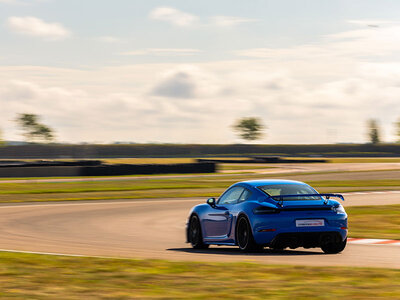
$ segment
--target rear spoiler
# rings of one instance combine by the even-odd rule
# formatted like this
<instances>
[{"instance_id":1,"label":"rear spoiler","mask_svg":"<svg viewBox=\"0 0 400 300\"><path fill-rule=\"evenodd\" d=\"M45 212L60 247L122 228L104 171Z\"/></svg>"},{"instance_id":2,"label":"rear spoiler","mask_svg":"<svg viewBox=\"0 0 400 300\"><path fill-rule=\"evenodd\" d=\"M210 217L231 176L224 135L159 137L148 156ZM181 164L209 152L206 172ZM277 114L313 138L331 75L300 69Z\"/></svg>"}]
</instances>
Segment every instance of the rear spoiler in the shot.
<instances>
[{"instance_id":1,"label":"rear spoiler","mask_svg":"<svg viewBox=\"0 0 400 300\"><path fill-rule=\"evenodd\" d=\"M344 200L344 199L343 195L339 194L331 194L327 193L329 194L304 194L286 195L271 196L269 197L273 199L278 202L281 206L285 198L302 197L326 197L327 200L331 197L333 197L341 199L343 202ZM325 201L325 205L327 202L327 201Z\"/></svg>"}]
</instances>

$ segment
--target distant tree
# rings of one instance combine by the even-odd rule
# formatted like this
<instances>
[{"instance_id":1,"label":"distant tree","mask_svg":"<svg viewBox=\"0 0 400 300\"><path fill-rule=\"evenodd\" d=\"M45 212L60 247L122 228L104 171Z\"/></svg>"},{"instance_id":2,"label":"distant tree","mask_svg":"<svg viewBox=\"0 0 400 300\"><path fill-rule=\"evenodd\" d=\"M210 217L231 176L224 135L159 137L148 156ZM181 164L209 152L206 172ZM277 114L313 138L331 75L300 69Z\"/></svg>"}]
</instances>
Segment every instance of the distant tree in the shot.
<instances>
[{"instance_id":1,"label":"distant tree","mask_svg":"<svg viewBox=\"0 0 400 300\"><path fill-rule=\"evenodd\" d=\"M376 144L380 143L380 131L379 126L377 120L373 119L369 119L367 123L368 129L368 134L369 140L372 144Z\"/></svg>"},{"instance_id":2,"label":"distant tree","mask_svg":"<svg viewBox=\"0 0 400 300\"><path fill-rule=\"evenodd\" d=\"M397 143L400 143L400 117L396 123L395 121L395 131L397 138Z\"/></svg>"},{"instance_id":3,"label":"distant tree","mask_svg":"<svg viewBox=\"0 0 400 300\"><path fill-rule=\"evenodd\" d=\"M1 128L0 131L0 146L4 144L2 132Z\"/></svg>"},{"instance_id":4,"label":"distant tree","mask_svg":"<svg viewBox=\"0 0 400 300\"><path fill-rule=\"evenodd\" d=\"M43 124L39 123L39 116L32 114L19 114L16 120L19 127L24 131L23 135L28 142L33 142L37 140L43 140L49 142L54 139L54 135L53 130L49 127Z\"/></svg>"},{"instance_id":5,"label":"distant tree","mask_svg":"<svg viewBox=\"0 0 400 300\"><path fill-rule=\"evenodd\" d=\"M259 118L251 117L240 118L233 126L233 129L237 132L242 139L250 141L256 140L260 138L262 138L261 137L263 133L262 132L265 127Z\"/></svg>"}]
</instances>

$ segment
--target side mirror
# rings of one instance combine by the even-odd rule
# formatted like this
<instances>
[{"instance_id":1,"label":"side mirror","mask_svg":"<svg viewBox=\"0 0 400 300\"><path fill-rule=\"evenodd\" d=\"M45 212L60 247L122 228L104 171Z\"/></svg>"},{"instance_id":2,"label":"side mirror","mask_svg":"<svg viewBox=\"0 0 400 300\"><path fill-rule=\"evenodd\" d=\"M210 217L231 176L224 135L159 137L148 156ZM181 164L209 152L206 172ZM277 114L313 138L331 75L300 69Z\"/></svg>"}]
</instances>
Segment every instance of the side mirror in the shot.
<instances>
[{"instance_id":1,"label":"side mirror","mask_svg":"<svg viewBox=\"0 0 400 300\"><path fill-rule=\"evenodd\" d=\"M216 199L214 198L211 198L207 199L206 203L209 205L214 208L216 205Z\"/></svg>"}]
</instances>

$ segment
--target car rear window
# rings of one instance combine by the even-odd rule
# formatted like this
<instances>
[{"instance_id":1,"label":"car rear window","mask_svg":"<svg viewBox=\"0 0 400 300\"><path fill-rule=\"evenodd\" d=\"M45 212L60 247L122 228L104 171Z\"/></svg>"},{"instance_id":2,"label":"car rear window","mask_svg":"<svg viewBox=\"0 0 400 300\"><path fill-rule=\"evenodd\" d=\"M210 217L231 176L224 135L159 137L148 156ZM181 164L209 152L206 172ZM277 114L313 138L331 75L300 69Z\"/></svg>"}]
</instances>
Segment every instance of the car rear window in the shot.
<instances>
[{"instance_id":1,"label":"car rear window","mask_svg":"<svg viewBox=\"0 0 400 300\"><path fill-rule=\"evenodd\" d=\"M311 187L305 184L275 184L271 185L258 186L258 188L271 197L285 195L291 195L314 194L319 193ZM285 201L290 200L319 200L322 198L319 196L313 196L301 197L297 196L295 197L291 197L285 198Z\"/></svg>"}]
</instances>

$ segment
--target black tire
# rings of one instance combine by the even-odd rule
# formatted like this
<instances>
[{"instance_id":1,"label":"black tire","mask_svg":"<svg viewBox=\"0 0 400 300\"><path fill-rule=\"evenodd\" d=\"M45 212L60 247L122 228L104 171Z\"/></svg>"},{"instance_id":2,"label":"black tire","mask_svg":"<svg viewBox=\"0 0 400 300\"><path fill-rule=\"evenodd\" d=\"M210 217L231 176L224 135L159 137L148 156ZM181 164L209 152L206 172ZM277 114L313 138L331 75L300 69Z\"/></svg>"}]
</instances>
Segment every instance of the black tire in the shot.
<instances>
[{"instance_id":1,"label":"black tire","mask_svg":"<svg viewBox=\"0 0 400 300\"><path fill-rule=\"evenodd\" d=\"M327 254L336 254L341 252L345 249L347 242L347 237L344 241L338 242L327 243L327 244L321 246L322 251Z\"/></svg>"},{"instance_id":2,"label":"black tire","mask_svg":"<svg viewBox=\"0 0 400 300\"><path fill-rule=\"evenodd\" d=\"M199 219L197 215L193 215L190 220L188 232L188 237L191 244L194 249L206 249L210 246L209 245L204 243L203 240L201 228Z\"/></svg>"},{"instance_id":3,"label":"black tire","mask_svg":"<svg viewBox=\"0 0 400 300\"><path fill-rule=\"evenodd\" d=\"M259 251L263 249L263 246L255 243L251 228L249 223L246 217L243 216L238 219L236 229L236 241L241 251L248 252Z\"/></svg>"}]
</instances>

